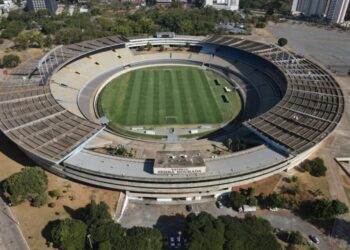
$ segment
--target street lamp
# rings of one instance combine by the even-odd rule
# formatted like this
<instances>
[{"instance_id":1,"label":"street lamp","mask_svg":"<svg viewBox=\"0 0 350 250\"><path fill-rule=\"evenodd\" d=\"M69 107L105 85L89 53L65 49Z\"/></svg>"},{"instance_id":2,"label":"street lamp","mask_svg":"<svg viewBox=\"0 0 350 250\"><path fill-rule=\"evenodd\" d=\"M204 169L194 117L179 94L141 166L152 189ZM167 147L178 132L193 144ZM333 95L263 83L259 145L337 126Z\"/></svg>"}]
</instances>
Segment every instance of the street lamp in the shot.
<instances>
[{"instance_id":1,"label":"street lamp","mask_svg":"<svg viewBox=\"0 0 350 250\"><path fill-rule=\"evenodd\" d=\"M89 241L90 247L92 250L93 248L91 240L91 234L88 234L87 237Z\"/></svg>"}]
</instances>

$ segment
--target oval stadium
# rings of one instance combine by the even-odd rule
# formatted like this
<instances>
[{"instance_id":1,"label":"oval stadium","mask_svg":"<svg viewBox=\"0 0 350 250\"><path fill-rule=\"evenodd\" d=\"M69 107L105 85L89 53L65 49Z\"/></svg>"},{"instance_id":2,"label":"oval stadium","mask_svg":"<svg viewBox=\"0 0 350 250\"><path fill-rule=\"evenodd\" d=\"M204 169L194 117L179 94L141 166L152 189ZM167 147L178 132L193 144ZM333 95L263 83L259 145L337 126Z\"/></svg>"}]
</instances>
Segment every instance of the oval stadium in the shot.
<instances>
[{"instance_id":1,"label":"oval stadium","mask_svg":"<svg viewBox=\"0 0 350 250\"><path fill-rule=\"evenodd\" d=\"M125 191L129 199L152 200L158 202L172 202L211 199L229 191L234 186L250 183L294 167L313 153L338 125L344 110L344 98L339 85L327 70L310 59L273 44L267 44L231 36L191 37L173 35L169 37L129 38L112 36L54 48L42 57L25 62L10 72L6 80L0 81L0 130L29 157L45 169L66 178L96 186Z\"/></svg>"}]
</instances>

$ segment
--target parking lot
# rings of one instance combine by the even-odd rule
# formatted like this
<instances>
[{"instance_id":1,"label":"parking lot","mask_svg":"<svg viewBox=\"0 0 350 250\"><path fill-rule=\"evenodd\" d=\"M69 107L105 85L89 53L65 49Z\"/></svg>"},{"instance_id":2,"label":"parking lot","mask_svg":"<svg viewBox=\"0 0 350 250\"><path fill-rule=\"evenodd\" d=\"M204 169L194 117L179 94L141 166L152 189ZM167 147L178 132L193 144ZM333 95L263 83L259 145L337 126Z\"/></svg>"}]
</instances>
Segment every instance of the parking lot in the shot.
<instances>
[{"instance_id":1,"label":"parking lot","mask_svg":"<svg viewBox=\"0 0 350 250\"><path fill-rule=\"evenodd\" d=\"M184 239L182 233L184 231L186 222L186 217L190 212L187 211L185 205L161 205L147 204L139 202L130 202L123 216L120 221L121 225L128 228L135 226L154 227L160 230L168 239L170 246L172 237L176 246L180 231L180 237L181 245L184 244ZM306 237L313 235L317 236L321 241L318 248L328 250L333 249L328 241L328 237L324 235L316 228L307 222L296 216L288 210L280 210L276 212L265 210L259 210L253 214L266 219L271 223L273 227L285 230L298 230ZM229 208L217 208L214 202L204 203L192 204L192 212L196 213L196 214L202 211L209 213L216 217L222 215L226 215L244 217L245 213L239 213Z\"/></svg>"}]
</instances>

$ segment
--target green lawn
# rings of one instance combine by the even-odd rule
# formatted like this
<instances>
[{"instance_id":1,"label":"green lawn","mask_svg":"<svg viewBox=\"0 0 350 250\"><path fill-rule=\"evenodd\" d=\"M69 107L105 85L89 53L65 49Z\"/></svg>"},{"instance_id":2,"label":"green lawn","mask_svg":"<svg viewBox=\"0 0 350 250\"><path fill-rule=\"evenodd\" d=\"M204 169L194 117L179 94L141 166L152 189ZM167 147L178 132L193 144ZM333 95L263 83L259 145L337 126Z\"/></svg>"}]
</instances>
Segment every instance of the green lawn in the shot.
<instances>
[{"instance_id":1,"label":"green lawn","mask_svg":"<svg viewBox=\"0 0 350 250\"><path fill-rule=\"evenodd\" d=\"M230 120L237 116L241 109L241 101L239 95L234 91L226 94L229 99L229 103L224 102L221 95L225 94L223 88L225 86L230 87L229 83L220 76L210 71L206 71L192 67L154 67L135 70L122 75L111 81L102 91L98 99L98 111L101 116L105 116L109 118L111 127L116 128L119 126L151 126L172 125L195 124L216 124L225 122ZM214 79L220 80L221 86L215 85Z\"/></svg>"}]
</instances>

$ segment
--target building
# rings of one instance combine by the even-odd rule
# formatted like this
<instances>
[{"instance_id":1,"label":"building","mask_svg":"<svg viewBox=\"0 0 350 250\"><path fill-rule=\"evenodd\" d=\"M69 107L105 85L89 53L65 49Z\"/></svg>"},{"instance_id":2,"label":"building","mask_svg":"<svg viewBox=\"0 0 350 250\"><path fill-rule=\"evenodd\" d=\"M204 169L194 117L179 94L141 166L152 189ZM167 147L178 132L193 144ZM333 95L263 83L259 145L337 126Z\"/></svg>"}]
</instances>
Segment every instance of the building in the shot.
<instances>
[{"instance_id":1,"label":"building","mask_svg":"<svg viewBox=\"0 0 350 250\"><path fill-rule=\"evenodd\" d=\"M344 22L344 20L349 3L350 0L294 0L292 5L292 9L291 11L293 15L298 15L313 16L317 16L321 18L326 18L333 23L340 23Z\"/></svg>"},{"instance_id":2,"label":"building","mask_svg":"<svg viewBox=\"0 0 350 250\"><path fill-rule=\"evenodd\" d=\"M198 150L194 150L190 151L161 151L157 152L156 158L154 164L153 173L159 175L182 175L197 174L201 174L206 172L206 166L203 159Z\"/></svg>"},{"instance_id":3,"label":"building","mask_svg":"<svg viewBox=\"0 0 350 250\"><path fill-rule=\"evenodd\" d=\"M28 0L27 3L27 9L30 11L47 10L54 14L56 13L57 7L56 0Z\"/></svg>"},{"instance_id":4,"label":"building","mask_svg":"<svg viewBox=\"0 0 350 250\"><path fill-rule=\"evenodd\" d=\"M302 14L306 16L313 16L324 17L327 6L327 0L295 0L293 1L292 10L292 14L296 15L297 14Z\"/></svg>"},{"instance_id":5,"label":"building","mask_svg":"<svg viewBox=\"0 0 350 250\"><path fill-rule=\"evenodd\" d=\"M330 20L331 22L336 23L343 23L349 4L349 2L350 0L329 0L328 8L327 9L326 18Z\"/></svg>"},{"instance_id":6,"label":"building","mask_svg":"<svg viewBox=\"0 0 350 250\"><path fill-rule=\"evenodd\" d=\"M228 10L235 11L239 10L239 0L205 0L205 6L211 6L216 9L224 9Z\"/></svg>"}]
</instances>

